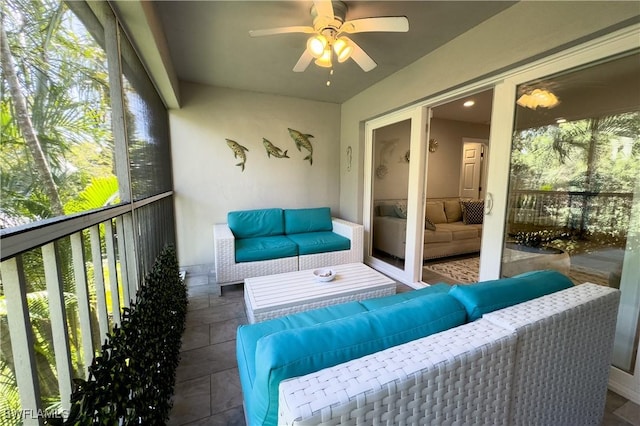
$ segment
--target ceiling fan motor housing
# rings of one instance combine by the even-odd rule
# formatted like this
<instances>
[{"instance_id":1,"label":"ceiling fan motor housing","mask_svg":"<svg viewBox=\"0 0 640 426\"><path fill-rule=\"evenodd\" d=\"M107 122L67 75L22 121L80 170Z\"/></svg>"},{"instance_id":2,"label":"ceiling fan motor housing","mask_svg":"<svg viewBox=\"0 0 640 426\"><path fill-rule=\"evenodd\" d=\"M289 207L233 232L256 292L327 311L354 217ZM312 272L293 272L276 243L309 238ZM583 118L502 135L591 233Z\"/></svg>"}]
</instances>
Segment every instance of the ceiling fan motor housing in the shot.
<instances>
[{"instance_id":1,"label":"ceiling fan motor housing","mask_svg":"<svg viewBox=\"0 0 640 426\"><path fill-rule=\"evenodd\" d=\"M311 7L311 15L313 19L313 25L318 33L324 33L324 30L331 29L337 32L337 31L345 21L346 18L347 6L343 1L332 1L333 13L333 17L329 16L319 16L315 4Z\"/></svg>"}]
</instances>

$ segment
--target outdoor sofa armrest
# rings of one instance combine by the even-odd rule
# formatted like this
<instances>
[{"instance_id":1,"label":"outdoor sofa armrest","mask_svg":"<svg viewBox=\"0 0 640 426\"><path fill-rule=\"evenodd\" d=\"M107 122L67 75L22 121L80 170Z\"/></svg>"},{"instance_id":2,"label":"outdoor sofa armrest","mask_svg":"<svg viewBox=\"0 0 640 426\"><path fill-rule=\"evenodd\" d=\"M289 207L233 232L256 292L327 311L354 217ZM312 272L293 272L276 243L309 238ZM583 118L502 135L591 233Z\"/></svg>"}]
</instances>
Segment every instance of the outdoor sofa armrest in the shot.
<instances>
[{"instance_id":1,"label":"outdoor sofa armrest","mask_svg":"<svg viewBox=\"0 0 640 426\"><path fill-rule=\"evenodd\" d=\"M363 249L364 227L362 225L347 221L342 219L336 218L332 218L333 228L333 232L344 237L349 239L351 242L351 250L354 250L362 253Z\"/></svg>"},{"instance_id":2,"label":"outdoor sofa armrest","mask_svg":"<svg viewBox=\"0 0 640 426\"><path fill-rule=\"evenodd\" d=\"M401 424L436 423L444 418L472 419L479 424L506 424L509 408L495 402L508 400L516 346L516 333L484 320L480 320L459 327L419 339L303 376L282 381L279 386L279 425L354 424L358 423L386 424L390 419ZM388 407L394 407L390 413Z\"/></svg>"},{"instance_id":3,"label":"outdoor sofa armrest","mask_svg":"<svg viewBox=\"0 0 640 426\"><path fill-rule=\"evenodd\" d=\"M235 263L235 237L227 223L214 224L214 249L215 269L217 274L220 274L225 265L231 265Z\"/></svg>"}]
</instances>

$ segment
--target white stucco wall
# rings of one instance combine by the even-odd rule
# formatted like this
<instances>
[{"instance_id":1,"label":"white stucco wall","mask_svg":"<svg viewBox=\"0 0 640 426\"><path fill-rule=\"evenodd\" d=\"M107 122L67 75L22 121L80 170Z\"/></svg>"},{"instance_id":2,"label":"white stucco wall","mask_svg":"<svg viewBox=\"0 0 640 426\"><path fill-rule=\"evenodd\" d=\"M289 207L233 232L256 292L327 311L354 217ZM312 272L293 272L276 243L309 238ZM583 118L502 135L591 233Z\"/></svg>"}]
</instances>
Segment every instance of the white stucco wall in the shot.
<instances>
[{"instance_id":1,"label":"white stucco wall","mask_svg":"<svg viewBox=\"0 0 640 426\"><path fill-rule=\"evenodd\" d=\"M347 147L351 146L354 161L350 170L341 169L340 213L342 217L362 223L364 137L364 121L411 104L496 71L507 69L523 61L590 37L604 30L638 16L638 2L614 1L572 2L564 1L552 2L523 1L511 7L359 94L342 104L341 127L341 156L345 155Z\"/></svg>"},{"instance_id":2,"label":"white stucco wall","mask_svg":"<svg viewBox=\"0 0 640 426\"><path fill-rule=\"evenodd\" d=\"M187 83L182 83L180 89L183 103L181 110L170 110L170 118L177 232L177 248L180 266L213 264L213 224L226 221L227 212L233 210L276 207L293 208L328 206L337 214L339 203L339 145L340 105ZM313 135L313 166L303 159L308 153L303 149L300 153L288 133L288 127ZM228 137L249 149L244 173L236 164L241 160L235 158L226 143ZM271 141L275 146L288 151L289 159L268 158L263 143L263 137Z\"/></svg>"}]
</instances>

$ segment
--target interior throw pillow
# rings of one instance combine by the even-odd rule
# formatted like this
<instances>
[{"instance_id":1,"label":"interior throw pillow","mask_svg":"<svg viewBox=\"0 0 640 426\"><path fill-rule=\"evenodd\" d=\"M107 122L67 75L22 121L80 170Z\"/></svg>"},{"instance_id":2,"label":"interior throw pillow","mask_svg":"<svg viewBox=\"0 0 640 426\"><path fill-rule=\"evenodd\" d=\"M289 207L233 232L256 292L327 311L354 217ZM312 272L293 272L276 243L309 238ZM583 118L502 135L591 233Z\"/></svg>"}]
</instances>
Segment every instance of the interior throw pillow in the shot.
<instances>
[{"instance_id":1,"label":"interior throw pillow","mask_svg":"<svg viewBox=\"0 0 640 426\"><path fill-rule=\"evenodd\" d=\"M396 217L397 215L395 210L395 206L391 205L380 205L379 208L379 216L387 216Z\"/></svg>"},{"instance_id":2,"label":"interior throw pillow","mask_svg":"<svg viewBox=\"0 0 640 426\"><path fill-rule=\"evenodd\" d=\"M436 227L434 223L427 217L425 219L425 229L435 231L436 229Z\"/></svg>"},{"instance_id":3,"label":"interior throw pillow","mask_svg":"<svg viewBox=\"0 0 640 426\"><path fill-rule=\"evenodd\" d=\"M444 209L444 205L442 201L428 201L426 204L426 216L430 219L432 223L436 224L443 223L447 223L447 218Z\"/></svg>"},{"instance_id":4,"label":"interior throw pillow","mask_svg":"<svg viewBox=\"0 0 640 426\"><path fill-rule=\"evenodd\" d=\"M444 208L448 224L449 223L462 221L462 215L461 204L460 200L444 200Z\"/></svg>"},{"instance_id":5,"label":"interior throw pillow","mask_svg":"<svg viewBox=\"0 0 640 426\"><path fill-rule=\"evenodd\" d=\"M484 208L484 201L461 201L463 213L463 222L466 224L483 224Z\"/></svg>"},{"instance_id":6,"label":"interior throw pillow","mask_svg":"<svg viewBox=\"0 0 640 426\"><path fill-rule=\"evenodd\" d=\"M401 218L406 219L407 217L407 204L403 202L398 202L394 205L394 209L397 216Z\"/></svg>"}]
</instances>

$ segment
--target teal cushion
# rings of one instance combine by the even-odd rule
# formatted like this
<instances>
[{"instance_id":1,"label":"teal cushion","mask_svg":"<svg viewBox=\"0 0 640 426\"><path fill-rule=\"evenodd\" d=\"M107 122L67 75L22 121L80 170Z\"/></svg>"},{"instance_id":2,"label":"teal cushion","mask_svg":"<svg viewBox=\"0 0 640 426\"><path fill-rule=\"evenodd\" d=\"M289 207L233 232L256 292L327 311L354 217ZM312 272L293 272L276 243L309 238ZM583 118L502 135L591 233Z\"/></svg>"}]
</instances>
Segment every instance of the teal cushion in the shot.
<instances>
[{"instance_id":1,"label":"teal cushion","mask_svg":"<svg viewBox=\"0 0 640 426\"><path fill-rule=\"evenodd\" d=\"M232 211L227 214L227 223L236 238L247 238L280 235L284 234L284 225L283 210L278 208L271 209L248 210L240 211Z\"/></svg>"},{"instance_id":2,"label":"teal cushion","mask_svg":"<svg viewBox=\"0 0 640 426\"><path fill-rule=\"evenodd\" d=\"M298 256L298 246L292 241L285 236L276 236L235 239L235 256L236 262L247 262L276 259L295 256Z\"/></svg>"},{"instance_id":3,"label":"teal cushion","mask_svg":"<svg viewBox=\"0 0 640 426\"><path fill-rule=\"evenodd\" d=\"M487 281L471 285L457 285L450 289L449 294L459 300L466 309L469 322L480 318L484 314L565 289L572 287L573 283L568 277L556 271L545 270L530 272L509 278Z\"/></svg>"},{"instance_id":4,"label":"teal cushion","mask_svg":"<svg viewBox=\"0 0 640 426\"><path fill-rule=\"evenodd\" d=\"M295 234L289 234L286 236L298 245L298 251L299 255L303 255L330 252L350 249L350 240L347 238L329 231L330 232L314 232Z\"/></svg>"},{"instance_id":5,"label":"teal cushion","mask_svg":"<svg viewBox=\"0 0 640 426\"><path fill-rule=\"evenodd\" d=\"M351 302L302 312L249 325L241 325L237 330L237 339L236 343L238 367L243 388L252 389L255 375L256 365L255 358L257 341L262 337L283 330L305 327L349 316L358 313L367 311L359 302Z\"/></svg>"},{"instance_id":6,"label":"teal cushion","mask_svg":"<svg viewBox=\"0 0 640 426\"><path fill-rule=\"evenodd\" d=\"M320 208L296 209L288 209L284 210L285 234L292 234L313 232L326 231L332 231L333 227L330 209L329 207L324 207Z\"/></svg>"},{"instance_id":7,"label":"teal cushion","mask_svg":"<svg viewBox=\"0 0 640 426\"><path fill-rule=\"evenodd\" d=\"M443 293L447 293L451 288L450 284L440 283L416 290L400 293L394 295L364 300L360 302L363 306L369 310L374 310L383 307L420 297L426 296L432 294Z\"/></svg>"},{"instance_id":8,"label":"teal cushion","mask_svg":"<svg viewBox=\"0 0 640 426\"><path fill-rule=\"evenodd\" d=\"M427 297L417 298L389 306L316 325L277 332L264 337L257 342L255 359L261 364L257 367L252 395L251 410L248 414L250 424L276 424L278 411L278 386L282 380L303 375L370 354L463 324L466 314L463 306L455 299L447 294L434 294Z\"/></svg>"}]
</instances>

